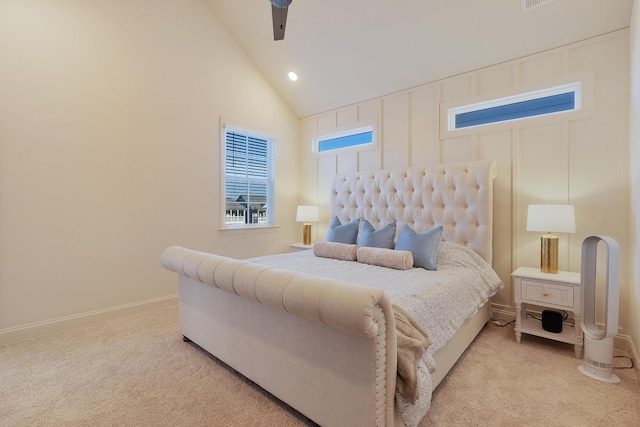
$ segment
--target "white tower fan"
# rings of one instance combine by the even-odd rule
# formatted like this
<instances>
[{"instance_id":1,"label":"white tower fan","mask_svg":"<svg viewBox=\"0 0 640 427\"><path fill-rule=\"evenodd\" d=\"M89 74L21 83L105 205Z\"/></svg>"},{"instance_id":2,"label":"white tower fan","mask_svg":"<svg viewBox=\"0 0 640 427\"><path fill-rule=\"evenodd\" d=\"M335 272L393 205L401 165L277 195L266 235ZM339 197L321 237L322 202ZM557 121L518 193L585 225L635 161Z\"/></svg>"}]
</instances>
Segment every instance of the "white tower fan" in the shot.
<instances>
[{"instance_id":1,"label":"white tower fan","mask_svg":"<svg viewBox=\"0 0 640 427\"><path fill-rule=\"evenodd\" d=\"M581 326L585 335L584 342L584 365L580 365L577 369L582 373L594 379L610 383L616 383L620 381L619 377L613 374L613 339L617 332L618 327L619 283L619 246L615 239L604 236L589 236L582 242L581 273ZM599 329L596 323L596 269L598 249L598 244L601 240L606 248L606 293L604 330Z\"/></svg>"}]
</instances>

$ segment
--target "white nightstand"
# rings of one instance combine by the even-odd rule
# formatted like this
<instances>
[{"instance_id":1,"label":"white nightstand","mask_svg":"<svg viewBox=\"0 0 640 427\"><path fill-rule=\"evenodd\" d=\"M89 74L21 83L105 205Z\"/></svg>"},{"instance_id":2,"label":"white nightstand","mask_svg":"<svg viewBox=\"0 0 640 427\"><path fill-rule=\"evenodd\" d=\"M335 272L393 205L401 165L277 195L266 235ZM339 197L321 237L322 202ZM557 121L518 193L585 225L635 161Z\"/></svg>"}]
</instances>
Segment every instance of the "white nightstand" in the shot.
<instances>
[{"instance_id":1,"label":"white nightstand","mask_svg":"<svg viewBox=\"0 0 640 427\"><path fill-rule=\"evenodd\" d=\"M520 343L522 333L530 334L554 340L573 344L576 358L582 358L583 338L580 322L580 273L560 271L556 274L543 273L537 268L520 267L511 274L514 278L516 315L516 323L515 330L516 342ZM558 333L549 332L543 329L540 321L527 318L527 304L532 304L543 307L572 312L575 323L574 327L563 325L562 332Z\"/></svg>"},{"instance_id":2,"label":"white nightstand","mask_svg":"<svg viewBox=\"0 0 640 427\"><path fill-rule=\"evenodd\" d=\"M311 250L313 247L313 245L305 245L301 243L299 243L289 244L290 252L298 252L307 250Z\"/></svg>"}]
</instances>

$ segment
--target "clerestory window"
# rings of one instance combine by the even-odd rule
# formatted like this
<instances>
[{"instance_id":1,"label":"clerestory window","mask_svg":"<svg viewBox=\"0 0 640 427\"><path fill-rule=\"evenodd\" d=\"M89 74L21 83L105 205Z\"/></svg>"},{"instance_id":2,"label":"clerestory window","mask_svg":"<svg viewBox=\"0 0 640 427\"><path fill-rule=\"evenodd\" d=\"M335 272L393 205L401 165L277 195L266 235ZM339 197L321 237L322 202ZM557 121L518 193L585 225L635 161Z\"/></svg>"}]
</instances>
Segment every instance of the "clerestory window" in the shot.
<instances>
[{"instance_id":1,"label":"clerestory window","mask_svg":"<svg viewBox=\"0 0 640 427\"><path fill-rule=\"evenodd\" d=\"M532 117L577 110L581 108L581 83L573 83L564 85L492 100L448 109L448 129L453 130L484 125Z\"/></svg>"},{"instance_id":2,"label":"clerestory window","mask_svg":"<svg viewBox=\"0 0 640 427\"><path fill-rule=\"evenodd\" d=\"M353 149L370 149L376 147L376 138L375 125L370 125L360 126L356 128L349 128L327 134L314 137L312 141L312 151L318 153L332 152L336 150Z\"/></svg>"}]
</instances>

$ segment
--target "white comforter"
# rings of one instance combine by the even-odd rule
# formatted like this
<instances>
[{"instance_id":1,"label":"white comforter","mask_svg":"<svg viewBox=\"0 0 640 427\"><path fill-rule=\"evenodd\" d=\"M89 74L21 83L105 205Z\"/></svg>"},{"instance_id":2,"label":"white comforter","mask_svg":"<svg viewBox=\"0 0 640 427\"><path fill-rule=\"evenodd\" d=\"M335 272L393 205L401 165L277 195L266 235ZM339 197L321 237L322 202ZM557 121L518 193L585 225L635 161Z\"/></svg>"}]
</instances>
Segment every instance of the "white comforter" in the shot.
<instances>
[{"instance_id":1,"label":"white comforter","mask_svg":"<svg viewBox=\"0 0 640 427\"><path fill-rule=\"evenodd\" d=\"M437 257L437 271L428 271L421 268L415 268L404 271L364 264L353 261L343 261L313 256L313 251L308 251L254 258L253 262L290 270L381 288L389 295L391 302L404 308L427 332L432 342L418 365L419 389L419 397L414 405L409 404L398 393L396 399L399 413L406 426L416 426L430 408L432 384L430 375L436 368L433 356L455 333L465 320L475 314L480 307L503 286L495 271L476 253L461 246L444 242L439 245Z\"/></svg>"}]
</instances>

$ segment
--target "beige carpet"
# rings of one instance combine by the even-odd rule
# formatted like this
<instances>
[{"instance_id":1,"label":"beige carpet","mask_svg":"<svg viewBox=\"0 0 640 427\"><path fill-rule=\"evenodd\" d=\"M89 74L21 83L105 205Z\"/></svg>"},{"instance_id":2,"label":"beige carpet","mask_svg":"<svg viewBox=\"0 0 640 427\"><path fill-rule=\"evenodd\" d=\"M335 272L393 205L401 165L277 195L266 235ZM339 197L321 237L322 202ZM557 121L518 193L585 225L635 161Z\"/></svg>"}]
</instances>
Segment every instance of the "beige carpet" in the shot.
<instances>
[{"instance_id":1,"label":"beige carpet","mask_svg":"<svg viewBox=\"0 0 640 427\"><path fill-rule=\"evenodd\" d=\"M177 307L173 306L140 314L97 323L0 348L0 426L304 426L313 424L192 344L183 343L177 327ZM597 426L601 425L636 426L640 424L640 390L633 370L615 370L623 381L617 385L601 383L583 376L575 369L579 363L570 346L526 336L521 345L515 344L512 328L488 325L435 393L432 408L421 425L500 426L549 425Z\"/></svg>"},{"instance_id":2,"label":"beige carpet","mask_svg":"<svg viewBox=\"0 0 640 427\"><path fill-rule=\"evenodd\" d=\"M492 324L488 324L434 393L431 408L421 425L506 426L640 426L640 387L636 378L636 371L629 369L615 369L615 374L621 378L621 382L615 385L594 380L583 375L576 368L583 362L575 357L574 346L524 334L520 345L515 342L514 331L511 326L501 328ZM614 364L618 366L630 366L629 359L615 359ZM455 402L456 409L449 407L450 402Z\"/></svg>"}]
</instances>

